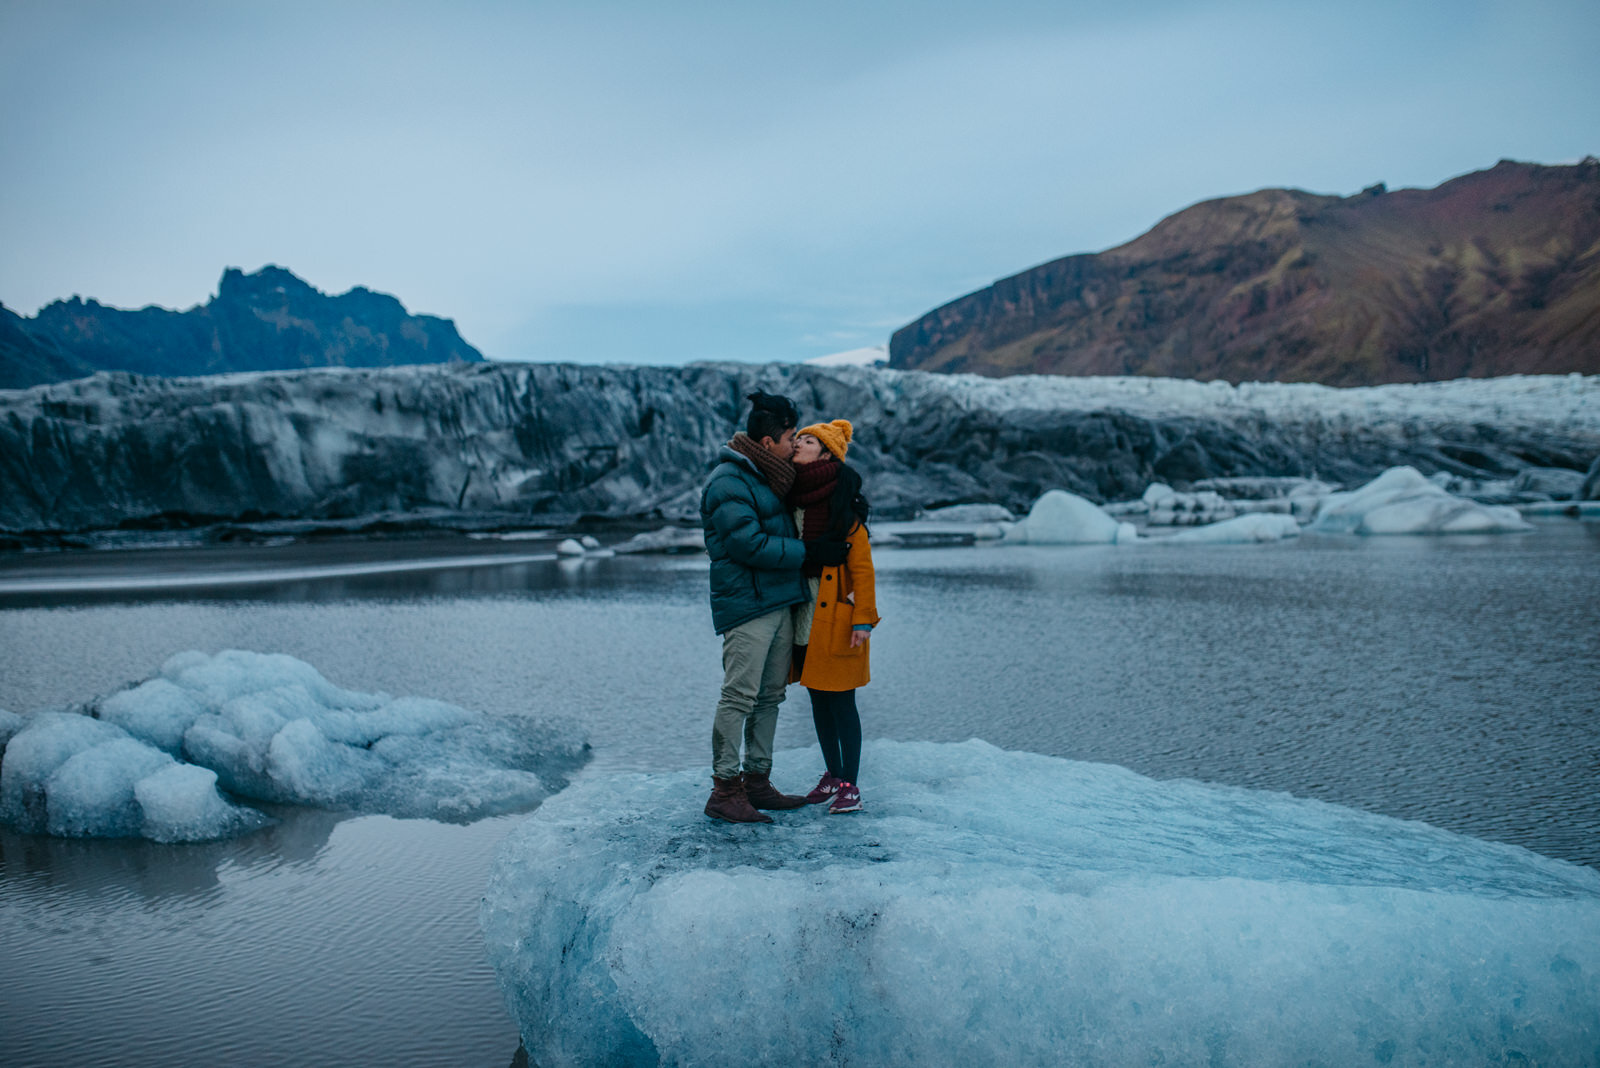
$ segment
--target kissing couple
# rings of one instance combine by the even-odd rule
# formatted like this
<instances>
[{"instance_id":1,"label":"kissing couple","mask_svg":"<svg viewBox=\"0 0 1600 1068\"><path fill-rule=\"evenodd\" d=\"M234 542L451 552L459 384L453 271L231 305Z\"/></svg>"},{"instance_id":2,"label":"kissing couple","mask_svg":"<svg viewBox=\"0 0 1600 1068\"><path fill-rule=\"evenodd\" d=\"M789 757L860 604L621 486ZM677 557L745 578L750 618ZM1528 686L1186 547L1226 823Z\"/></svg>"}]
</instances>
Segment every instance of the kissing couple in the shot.
<instances>
[{"instance_id":1,"label":"kissing couple","mask_svg":"<svg viewBox=\"0 0 1600 1068\"><path fill-rule=\"evenodd\" d=\"M869 681L870 636L879 621L861 475L844 462L854 429L843 419L800 427L797 407L786 397L757 391L748 396L752 406L744 428L723 447L701 497L701 513L710 565L710 597L714 629L722 637L724 678L712 733L713 789L704 809L711 818L740 823L773 822L762 810L787 810L828 801L831 814L860 811L862 804L858 780L862 733L854 692ZM778 708L791 681L806 687L827 771L807 796L785 795L770 783Z\"/></svg>"}]
</instances>

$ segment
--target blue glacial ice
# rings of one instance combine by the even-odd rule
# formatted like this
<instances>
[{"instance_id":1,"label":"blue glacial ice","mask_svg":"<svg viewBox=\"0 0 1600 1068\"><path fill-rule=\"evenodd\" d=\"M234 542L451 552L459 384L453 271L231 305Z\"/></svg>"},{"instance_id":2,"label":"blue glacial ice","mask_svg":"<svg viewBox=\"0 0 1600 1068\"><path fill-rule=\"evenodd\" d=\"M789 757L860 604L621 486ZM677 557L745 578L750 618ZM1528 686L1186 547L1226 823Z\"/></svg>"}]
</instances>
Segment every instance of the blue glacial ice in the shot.
<instances>
[{"instance_id":1,"label":"blue glacial ice","mask_svg":"<svg viewBox=\"0 0 1600 1068\"><path fill-rule=\"evenodd\" d=\"M541 807L501 846L479 914L490 957L532 1060L542 1065L1239 1065L1594 1064L1600 1055L1600 873L1508 846L1287 795L1143 777L1124 769L999 750L975 740L958 745L874 741L864 753L864 812L830 817L818 807L778 814L775 826L713 824L699 812L708 785L702 772L584 779ZM779 784L795 789L823 769L814 754L786 753L776 761Z\"/></svg>"},{"instance_id":2,"label":"blue glacial ice","mask_svg":"<svg viewBox=\"0 0 1600 1068\"><path fill-rule=\"evenodd\" d=\"M1393 467L1356 490L1329 495L1320 504L1310 528L1321 533L1351 533L1369 535L1524 532L1533 529L1513 506L1487 505L1453 495L1409 466Z\"/></svg>"},{"instance_id":3,"label":"blue glacial ice","mask_svg":"<svg viewBox=\"0 0 1600 1068\"><path fill-rule=\"evenodd\" d=\"M564 774L583 760L586 744L575 728L529 719L495 717L427 698L347 691L331 683L309 664L286 655L228 651L211 656L194 651L173 656L152 678L71 712L47 711L25 718L1 713L0 819L29 832L82 837L141 836L164 842L208 840L246 832L267 822L261 813L237 801L252 800L460 821L531 807L565 784Z\"/></svg>"}]
</instances>

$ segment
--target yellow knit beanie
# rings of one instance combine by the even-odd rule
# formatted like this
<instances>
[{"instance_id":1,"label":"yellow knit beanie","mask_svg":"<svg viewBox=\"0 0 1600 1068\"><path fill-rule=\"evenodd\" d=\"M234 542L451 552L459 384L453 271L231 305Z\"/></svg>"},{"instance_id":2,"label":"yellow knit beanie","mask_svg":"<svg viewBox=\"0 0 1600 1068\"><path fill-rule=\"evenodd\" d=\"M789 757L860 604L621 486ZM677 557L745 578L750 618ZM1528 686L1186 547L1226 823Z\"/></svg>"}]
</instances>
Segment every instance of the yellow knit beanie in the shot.
<instances>
[{"instance_id":1,"label":"yellow knit beanie","mask_svg":"<svg viewBox=\"0 0 1600 1068\"><path fill-rule=\"evenodd\" d=\"M830 453L841 460L845 458L853 432L852 423L843 419L837 419L827 423L820 423L804 427L797 431L797 435L806 434L816 437Z\"/></svg>"}]
</instances>

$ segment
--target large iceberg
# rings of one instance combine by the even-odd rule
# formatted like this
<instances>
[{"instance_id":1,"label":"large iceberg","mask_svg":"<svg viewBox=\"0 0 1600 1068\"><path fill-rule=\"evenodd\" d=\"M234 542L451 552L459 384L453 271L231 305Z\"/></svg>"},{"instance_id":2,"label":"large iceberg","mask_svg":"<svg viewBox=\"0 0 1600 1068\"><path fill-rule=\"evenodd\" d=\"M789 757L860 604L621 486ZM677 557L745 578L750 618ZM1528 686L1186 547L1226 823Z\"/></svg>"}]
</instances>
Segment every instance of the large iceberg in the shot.
<instances>
[{"instance_id":1,"label":"large iceberg","mask_svg":"<svg viewBox=\"0 0 1600 1068\"><path fill-rule=\"evenodd\" d=\"M243 833L266 822L261 813L235 803L235 798L460 821L530 807L566 783L563 775L583 759L587 744L573 729L533 720L498 718L436 700L343 690L325 679L313 666L290 656L232 650L212 656L192 651L169 658L156 676L73 712L44 712L0 729L11 732L0 757L0 819L29 832L92 837L141 836L161 841L198 841Z\"/></svg>"},{"instance_id":2,"label":"large iceberg","mask_svg":"<svg viewBox=\"0 0 1600 1068\"><path fill-rule=\"evenodd\" d=\"M655 1064L978 1065L1591 1064L1600 1046L1600 873L1508 846L1287 795L1142 777L1122 768L999 750L978 741L954 744L873 742L865 748L865 810L836 818L817 806L778 815L775 826L730 826L705 819L701 771L582 780L543 806L502 844L480 912L489 955L532 1060L544 1066ZM776 767L797 782L823 770L815 755L781 754Z\"/></svg>"},{"instance_id":3,"label":"large iceberg","mask_svg":"<svg viewBox=\"0 0 1600 1068\"><path fill-rule=\"evenodd\" d=\"M1059 489L1048 491L1036 500L1027 516L1004 531L1004 540L1008 543L1045 544L1116 544L1132 543L1138 537L1132 524L1119 521L1097 505L1080 496Z\"/></svg>"},{"instance_id":4,"label":"large iceberg","mask_svg":"<svg viewBox=\"0 0 1600 1068\"><path fill-rule=\"evenodd\" d=\"M1376 535L1522 532L1533 529L1512 506L1486 505L1452 494L1407 465L1390 469L1354 491L1330 495L1323 500L1310 527L1322 533L1350 533Z\"/></svg>"}]
</instances>

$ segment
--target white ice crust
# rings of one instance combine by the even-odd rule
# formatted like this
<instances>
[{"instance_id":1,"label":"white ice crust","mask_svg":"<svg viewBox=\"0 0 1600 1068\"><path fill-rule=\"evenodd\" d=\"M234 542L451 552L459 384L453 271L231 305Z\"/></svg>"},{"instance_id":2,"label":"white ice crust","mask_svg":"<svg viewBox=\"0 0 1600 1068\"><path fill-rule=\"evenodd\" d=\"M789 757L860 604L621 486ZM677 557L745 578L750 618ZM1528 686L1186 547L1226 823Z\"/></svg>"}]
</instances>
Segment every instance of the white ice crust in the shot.
<instances>
[{"instance_id":1,"label":"white ice crust","mask_svg":"<svg viewBox=\"0 0 1600 1068\"><path fill-rule=\"evenodd\" d=\"M1521 532L1533 529L1512 506L1484 505L1450 493L1409 466L1391 468L1361 488L1345 493L1333 494L1323 500L1310 527L1320 533L1350 533L1370 535Z\"/></svg>"},{"instance_id":2,"label":"white ice crust","mask_svg":"<svg viewBox=\"0 0 1600 1068\"><path fill-rule=\"evenodd\" d=\"M1058 489L1048 491L1035 502L1028 516L1005 531L1004 540L1008 543L1043 545L1050 544L1123 544L1136 540L1135 528L1131 524L1119 521L1097 505L1077 495Z\"/></svg>"},{"instance_id":3,"label":"white ice crust","mask_svg":"<svg viewBox=\"0 0 1600 1068\"><path fill-rule=\"evenodd\" d=\"M539 809L501 847L479 915L489 954L532 1060L542 1065L1184 1065L1588 1063L1600 1037L1600 873L1511 847L1287 795L1142 777L1124 769L999 750L978 741L952 745L874 741L865 748L862 813L835 818L817 806L778 815L774 826L713 824L700 813L707 785L701 771L583 780ZM815 754L787 753L776 760L780 785L795 789L823 769Z\"/></svg>"},{"instance_id":4,"label":"white ice crust","mask_svg":"<svg viewBox=\"0 0 1600 1068\"><path fill-rule=\"evenodd\" d=\"M547 797L551 787L539 775L580 760L584 742L573 731L530 720L509 721L426 698L355 692L336 687L309 664L291 657L234 650L211 656L193 651L172 656L155 677L92 704L84 713L44 712L24 720L5 745L0 768L0 819L28 831L63 836L141 836L161 841L198 841L243 833L266 822L257 811L234 803L218 787L238 798L461 821L528 807Z\"/></svg>"}]
</instances>

